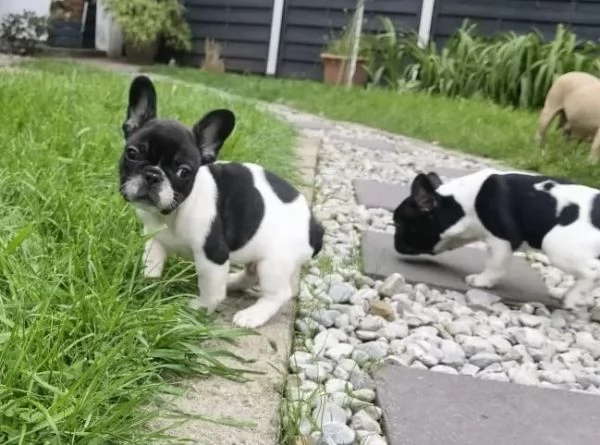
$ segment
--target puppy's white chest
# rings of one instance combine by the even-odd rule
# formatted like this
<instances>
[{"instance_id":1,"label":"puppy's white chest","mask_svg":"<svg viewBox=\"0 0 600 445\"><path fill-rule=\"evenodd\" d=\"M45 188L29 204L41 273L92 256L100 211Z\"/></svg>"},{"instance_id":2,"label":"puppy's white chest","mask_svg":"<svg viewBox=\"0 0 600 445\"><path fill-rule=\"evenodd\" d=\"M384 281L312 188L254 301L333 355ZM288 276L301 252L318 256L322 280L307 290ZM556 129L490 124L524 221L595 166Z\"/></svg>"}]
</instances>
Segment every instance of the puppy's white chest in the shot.
<instances>
[{"instance_id":1,"label":"puppy's white chest","mask_svg":"<svg viewBox=\"0 0 600 445\"><path fill-rule=\"evenodd\" d=\"M193 258L193 253L188 239L177 234L175 230L168 226L165 226L155 237L165 248L169 252L177 254L189 259Z\"/></svg>"}]
</instances>

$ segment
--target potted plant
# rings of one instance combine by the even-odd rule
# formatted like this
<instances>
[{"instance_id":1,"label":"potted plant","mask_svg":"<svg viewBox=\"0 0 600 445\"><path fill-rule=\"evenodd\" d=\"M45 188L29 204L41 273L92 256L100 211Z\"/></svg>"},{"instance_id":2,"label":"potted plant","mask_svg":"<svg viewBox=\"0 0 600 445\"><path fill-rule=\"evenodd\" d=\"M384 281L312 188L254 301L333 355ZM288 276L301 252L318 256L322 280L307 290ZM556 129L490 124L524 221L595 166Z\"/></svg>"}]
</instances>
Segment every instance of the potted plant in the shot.
<instances>
[{"instance_id":1,"label":"potted plant","mask_svg":"<svg viewBox=\"0 0 600 445\"><path fill-rule=\"evenodd\" d=\"M344 77L344 72L349 61L351 50L351 36L347 29L344 29L340 37L330 39L327 43L324 52L320 55L323 67L323 81L328 84L337 85L341 83ZM361 36L359 51L356 68L352 81L353 85L364 85L367 80L367 71L366 67L368 59L369 46L367 40Z\"/></svg>"},{"instance_id":2,"label":"potted plant","mask_svg":"<svg viewBox=\"0 0 600 445\"><path fill-rule=\"evenodd\" d=\"M166 46L173 49L184 50L191 50L191 34L184 16L184 8L180 0L108 0L106 4L107 9L122 30L126 58L131 62L139 64L151 64L156 56L161 38L165 40Z\"/></svg>"}]
</instances>

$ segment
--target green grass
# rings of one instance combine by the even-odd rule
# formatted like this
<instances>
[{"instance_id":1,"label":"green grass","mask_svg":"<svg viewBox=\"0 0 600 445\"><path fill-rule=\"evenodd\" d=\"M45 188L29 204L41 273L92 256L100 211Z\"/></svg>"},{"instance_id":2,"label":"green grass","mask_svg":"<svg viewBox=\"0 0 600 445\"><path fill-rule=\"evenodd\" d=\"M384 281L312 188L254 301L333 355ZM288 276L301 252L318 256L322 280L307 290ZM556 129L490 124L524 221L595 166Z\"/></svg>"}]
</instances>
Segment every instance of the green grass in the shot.
<instances>
[{"instance_id":1,"label":"green grass","mask_svg":"<svg viewBox=\"0 0 600 445\"><path fill-rule=\"evenodd\" d=\"M154 66L152 71L192 82L197 82L238 94L267 101L284 103L301 110L334 119L350 121L440 144L448 148L501 161L514 167L549 174L570 177L589 185L600 186L600 168L587 163L589 144L566 144L556 130L549 133L546 149L543 153L532 143L537 126L537 113L533 111L515 110L496 105L488 101L475 99L452 99L415 92L396 92L380 89L355 89L351 91L310 81L286 79L271 79L257 76L227 75L214 74L191 68L173 68L165 66Z\"/></svg>"},{"instance_id":2,"label":"green grass","mask_svg":"<svg viewBox=\"0 0 600 445\"><path fill-rule=\"evenodd\" d=\"M220 360L233 355L226 343L250 332L216 325L211 317L186 309L187 297L197 293L193 264L176 259L170 261L163 279L151 281L141 278L140 263L143 241L137 219L118 193L117 164L123 144L120 130L130 78L62 64L44 62L29 65L31 72L0 72L0 146L3 152L0 167L0 441L3 445L114 444L149 444L163 434L148 428L148 421L158 415L152 402L183 378L214 375L237 379L245 377L242 357L237 368L226 367ZM226 106L234 110L239 119L238 129L224 148L221 157L259 162L288 177L293 171L293 129L246 104L224 100L188 87L158 83L159 113L191 124L211 108Z\"/></svg>"}]
</instances>

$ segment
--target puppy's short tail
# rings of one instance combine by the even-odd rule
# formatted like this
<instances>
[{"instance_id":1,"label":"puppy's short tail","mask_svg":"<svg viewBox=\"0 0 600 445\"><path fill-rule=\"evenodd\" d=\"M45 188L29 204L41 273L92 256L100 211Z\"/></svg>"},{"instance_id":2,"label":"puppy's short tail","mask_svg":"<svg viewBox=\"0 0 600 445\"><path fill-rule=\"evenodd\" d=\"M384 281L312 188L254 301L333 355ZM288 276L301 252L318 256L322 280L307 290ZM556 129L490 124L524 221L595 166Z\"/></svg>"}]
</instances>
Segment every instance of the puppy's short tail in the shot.
<instances>
[{"instance_id":1,"label":"puppy's short tail","mask_svg":"<svg viewBox=\"0 0 600 445\"><path fill-rule=\"evenodd\" d=\"M313 251L313 258L321 251L323 244L323 240L325 231L323 225L311 214L309 225L309 243Z\"/></svg>"}]
</instances>

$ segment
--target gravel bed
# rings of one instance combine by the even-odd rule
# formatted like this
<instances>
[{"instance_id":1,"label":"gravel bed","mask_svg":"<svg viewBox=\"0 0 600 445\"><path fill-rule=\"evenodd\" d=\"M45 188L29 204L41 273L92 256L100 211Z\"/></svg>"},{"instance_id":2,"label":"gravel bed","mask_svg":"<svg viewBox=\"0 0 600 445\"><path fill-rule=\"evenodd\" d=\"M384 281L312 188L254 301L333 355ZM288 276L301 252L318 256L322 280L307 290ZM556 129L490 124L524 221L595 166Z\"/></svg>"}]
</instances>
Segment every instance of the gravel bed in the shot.
<instances>
[{"instance_id":1,"label":"gravel bed","mask_svg":"<svg viewBox=\"0 0 600 445\"><path fill-rule=\"evenodd\" d=\"M557 389L600 393L600 323L600 312L595 309L577 315L563 310L552 311L540 304L525 304L517 310L507 307L492 293L474 289L464 293L431 289L424 284L408 285L400 274L394 274L382 281L375 281L358 272L360 232L366 228L390 231L391 213L384 210L368 210L355 203L352 182L354 178L376 179L385 182L408 183L418 170L437 165L451 168L484 167L490 164L445 152L433 146L351 124L330 122L275 106L268 106L273 111L322 139L316 182L315 212L326 226L325 246L302 281L294 351L290 359L290 374L286 391L289 421L296 422L301 435L316 444L386 445L381 423L382 411L376 404L375 382L369 374L370 367L386 362L434 371ZM560 296L574 279L550 266L544 254L528 252L524 255L541 274L553 293ZM389 141L397 147L397 152L365 149L351 141Z\"/></svg>"}]
</instances>

